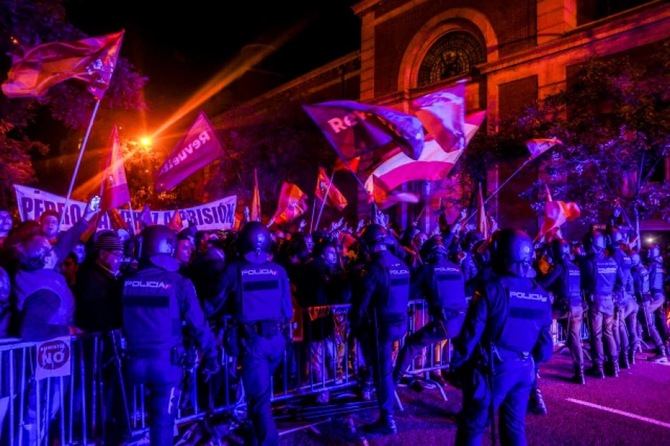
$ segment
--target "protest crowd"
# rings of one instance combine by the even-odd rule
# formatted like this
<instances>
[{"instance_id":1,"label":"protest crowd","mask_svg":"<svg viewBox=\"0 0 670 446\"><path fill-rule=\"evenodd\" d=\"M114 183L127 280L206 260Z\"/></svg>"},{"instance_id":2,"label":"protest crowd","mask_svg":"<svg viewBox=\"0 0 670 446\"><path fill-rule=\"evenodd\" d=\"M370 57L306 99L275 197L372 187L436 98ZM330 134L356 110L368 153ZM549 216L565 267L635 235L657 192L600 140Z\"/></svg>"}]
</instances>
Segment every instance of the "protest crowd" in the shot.
<instances>
[{"instance_id":1,"label":"protest crowd","mask_svg":"<svg viewBox=\"0 0 670 446\"><path fill-rule=\"evenodd\" d=\"M147 225L136 237L121 229L97 231L85 241L81 238L94 214L94 202L69 230L58 232L59 214L45 211L38 220L13 224L11 217L3 219L2 238L1 336L15 343L38 342L60 337L120 334L119 350L101 354L123 362L121 376L102 369L99 377L108 389L137 382L146 384L154 403L147 403L152 444L171 444L176 412L165 409L189 399L212 410L226 393L238 396L244 386L249 421L257 444L277 444L277 431L271 414L271 395L288 382L310 386L313 405L328 404L329 394L345 381L364 399L376 394L380 413L378 423L360 428L371 433L392 434L398 430L393 417L396 385L422 386L421 376L443 387L451 379L464 389L464 406L458 434L464 445L481 437L487 422L488 405L466 396L478 381L467 378L473 373L488 374L488 360L501 367L509 356L527 360L522 370L532 369L533 380L516 377L524 386L495 385L492 392L518 393L524 407L516 407L502 395L497 403L514 415L501 437L513 443L522 442L526 400L531 410L545 412L537 369L550 357L558 328L573 357L575 384L617 376L621 368L633 368L642 348L653 350L655 360L665 358L668 339L663 250L657 245L641 251L629 243L630 232L611 223L574 241L559 239L534 243L521 230L497 230L487 238L463 218L449 225L443 217L438 228L428 235L415 226L395 228L380 211L373 221L359 221L355 229L342 221L309 233L304 223L293 233L271 230L255 221L244 223L240 231L199 231L193 226L178 230L165 225ZM106 394L107 427L98 430L112 444L130 435L120 418L134 407ZM10 357L3 354L3 386L0 422L7 433L10 412L24 421L20 429L28 429L36 414L18 414L5 378ZM481 326L487 312L508 311L517 318L515 328L507 319L498 336ZM501 293L514 296L510 289L533 296L531 301L518 300L518 311L498 308ZM190 393L188 379L202 383L199 394ZM54 407L50 417L66 407Z\"/></svg>"},{"instance_id":2,"label":"protest crowd","mask_svg":"<svg viewBox=\"0 0 670 446\"><path fill-rule=\"evenodd\" d=\"M89 132L84 138L66 199L60 201L46 193L15 184L17 209L0 209L0 445L125 444L147 434L151 445L221 443L225 437L238 436L237 444L279 445L278 417L306 420L340 416L362 409L375 409L377 421L350 427L353 435L389 437L398 433L399 385L415 390L430 386L443 394L445 386L459 387L463 396L457 423L456 444L480 445L489 425L493 443L526 445L525 419L528 411L544 415L551 411L542 398L542 366L559 346L569 349L574 369L568 378L578 387L596 379L615 382L622 368L634 370L639 360L666 361L669 336L666 291L666 247L655 244L642 247L639 226L631 224L619 203L612 203L612 217L571 239L561 236L561 225L580 216L579 205L551 199L548 185L543 224L534 238L518 228L497 228L487 215L480 185L478 210L465 209L451 222L442 208L433 229L417 220L401 228L383 210L397 204L419 203L419 197L399 186L413 182L431 183L445 179L485 119L485 110L467 114L463 82L413 100L408 114L388 107L341 100L303 106L336 152L339 166L332 168L352 173L370 207L370 215L356 222L342 219L321 225L324 205L343 211L348 201L320 167L309 219L307 195L294 183L282 182L276 212L266 221L261 213L257 174L250 208L236 213L236 196L180 211L119 211L132 202L118 132L113 128L110 154L99 178L101 196L84 203L71 199ZM2 89L9 98L40 97L51 86L71 78L85 82L96 100L88 130L113 73L124 31L105 36L39 45L14 62ZM214 129L202 111L155 175L155 192L172 190L186 178L226 155ZM525 142L531 156L486 199L490 199L529 163L562 142L556 138L539 138ZM358 177L360 163L367 165L365 182ZM422 214L434 212L426 202Z\"/></svg>"}]
</instances>

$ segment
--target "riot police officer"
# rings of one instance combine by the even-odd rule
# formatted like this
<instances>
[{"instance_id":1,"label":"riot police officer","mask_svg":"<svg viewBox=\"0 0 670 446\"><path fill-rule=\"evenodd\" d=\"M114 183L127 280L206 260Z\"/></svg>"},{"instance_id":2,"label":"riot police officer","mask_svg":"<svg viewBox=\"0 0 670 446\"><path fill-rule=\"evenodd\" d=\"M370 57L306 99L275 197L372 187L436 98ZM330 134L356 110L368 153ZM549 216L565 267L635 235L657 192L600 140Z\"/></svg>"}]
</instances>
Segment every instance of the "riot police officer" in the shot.
<instances>
[{"instance_id":1,"label":"riot police officer","mask_svg":"<svg viewBox=\"0 0 670 446\"><path fill-rule=\"evenodd\" d=\"M590 249L590 255L583 259L582 268L582 275L586 295L589 300L589 315L591 334L593 369L594 374L601 379L605 377L604 366L605 357L603 343L605 346L611 366L612 376L617 377L619 373L618 352L617 346L614 336L614 304L613 295L615 283L620 273L617 263L607 253L605 236L599 232L595 232L587 236L586 244Z\"/></svg>"},{"instance_id":2,"label":"riot police officer","mask_svg":"<svg viewBox=\"0 0 670 446\"><path fill-rule=\"evenodd\" d=\"M553 346L550 331L551 321L551 305L549 296L533 279L532 259L533 247L531 239L524 232L511 229L505 229L496 234L492 242L492 259L495 275L488 279L481 290L473 298L461 335L456 339L455 346L454 367L463 378L463 409L458 426L456 444L481 444L484 431L493 414L500 408L501 412L501 427L502 444L525 444L525 414L537 363L548 360L551 355Z\"/></svg>"},{"instance_id":3,"label":"riot police officer","mask_svg":"<svg viewBox=\"0 0 670 446\"><path fill-rule=\"evenodd\" d=\"M635 353L639 348L639 343L637 331L637 317L639 306L634 297L634 289L632 273L632 260L629 247L624 243L620 231L613 230L611 252L619 268L620 272L615 283L614 294L615 306L614 334L619 350L621 367L628 369L630 364L635 362Z\"/></svg>"},{"instance_id":4,"label":"riot police officer","mask_svg":"<svg viewBox=\"0 0 670 446\"><path fill-rule=\"evenodd\" d=\"M271 236L266 227L259 222L249 222L243 227L238 240L238 248L241 258L234 261L227 267L223 274L221 287L222 291L217 308L223 311L230 302L235 324L233 328L237 336L241 368L241 376L247 401L247 411L253 430L251 444L266 445L277 445L279 441L278 432L271 412L271 379L280 362L286 347L285 332L292 315L290 286L286 270L271 260ZM218 312L213 316L221 316Z\"/></svg>"},{"instance_id":5,"label":"riot police officer","mask_svg":"<svg viewBox=\"0 0 670 446\"><path fill-rule=\"evenodd\" d=\"M421 257L426 263L417 270L412 289L427 300L431 321L423 327L408 337L399 353L394 371L394 379L396 383L403 372L405 372L411 360L426 346L454 337L459 334L464 321L467 304L465 296L465 287L463 275L458 265L451 262L447 259L447 249L444 245L441 236L437 235L430 238L421 249Z\"/></svg>"},{"instance_id":6,"label":"riot police officer","mask_svg":"<svg viewBox=\"0 0 670 446\"><path fill-rule=\"evenodd\" d=\"M389 252L387 245L390 240L384 227L377 224L370 224L360 237L369 257L364 267L360 288L354 294L352 304L352 329L358 333L366 360L372 368L380 411L380 417L376 422L363 427L367 433L392 434L397 433L397 426L394 418L395 388L392 373L392 344L405 335L407 324L407 310L410 288L410 276L409 267L401 260Z\"/></svg>"},{"instance_id":7,"label":"riot police officer","mask_svg":"<svg viewBox=\"0 0 670 446\"><path fill-rule=\"evenodd\" d=\"M655 360L665 359L667 353L664 344L664 331L662 326L660 331L656 325L655 313L662 308L665 301L664 289L665 271L663 265L663 260L658 246L654 245L649 249L648 256L648 266L649 292L645 310L649 334L650 333L656 345L656 356L650 359ZM663 317L660 324L666 324Z\"/></svg>"},{"instance_id":8,"label":"riot police officer","mask_svg":"<svg viewBox=\"0 0 670 446\"><path fill-rule=\"evenodd\" d=\"M166 226L156 225L145 228L142 234L141 262L139 270L125 279L122 298L123 314L122 328L126 339L129 377L134 384L144 384L150 392L149 398L150 438L152 446L173 445L173 428L178 399L178 389L186 359L183 343L183 326L195 338L204 354L204 370L207 375L215 373L218 367L214 338L205 321L192 283L178 273L179 263L173 256L177 243L176 234Z\"/></svg>"},{"instance_id":9,"label":"riot police officer","mask_svg":"<svg viewBox=\"0 0 670 446\"><path fill-rule=\"evenodd\" d=\"M557 239L551 242L552 267L546 276L540 279L540 283L554 294L553 309L559 319L567 319L568 323L567 338L567 345L571 353L575 370L574 381L579 384L585 384L584 365L584 359L581 338L581 333L584 311L581 290L581 275L578 266L572 262L569 244L565 240Z\"/></svg>"}]
</instances>

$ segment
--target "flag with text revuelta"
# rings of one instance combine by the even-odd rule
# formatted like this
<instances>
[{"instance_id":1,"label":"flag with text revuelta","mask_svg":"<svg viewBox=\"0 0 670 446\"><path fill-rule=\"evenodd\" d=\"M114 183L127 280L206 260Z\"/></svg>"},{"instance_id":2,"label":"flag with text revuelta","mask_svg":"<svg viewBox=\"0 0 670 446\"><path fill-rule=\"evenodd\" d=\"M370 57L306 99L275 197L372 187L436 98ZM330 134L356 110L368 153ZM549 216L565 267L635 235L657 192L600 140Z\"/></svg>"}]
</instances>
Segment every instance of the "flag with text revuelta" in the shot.
<instances>
[{"instance_id":1,"label":"flag with text revuelta","mask_svg":"<svg viewBox=\"0 0 670 446\"><path fill-rule=\"evenodd\" d=\"M171 190L191 175L222 156L223 149L211 124L204 113L200 112L194 123L184 137L173 150L159 170L156 177L155 186L157 192Z\"/></svg>"},{"instance_id":2,"label":"flag with text revuelta","mask_svg":"<svg viewBox=\"0 0 670 446\"><path fill-rule=\"evenodd\" d=\"M412 159L417 159L421 154L423 148L424 136L422 124L416 117L390 108L344 100L302 106L306 112L321 130L340 158L346 162L359 156L368 154L380 149L398 146Z\"/></svg>"}]
</instances>

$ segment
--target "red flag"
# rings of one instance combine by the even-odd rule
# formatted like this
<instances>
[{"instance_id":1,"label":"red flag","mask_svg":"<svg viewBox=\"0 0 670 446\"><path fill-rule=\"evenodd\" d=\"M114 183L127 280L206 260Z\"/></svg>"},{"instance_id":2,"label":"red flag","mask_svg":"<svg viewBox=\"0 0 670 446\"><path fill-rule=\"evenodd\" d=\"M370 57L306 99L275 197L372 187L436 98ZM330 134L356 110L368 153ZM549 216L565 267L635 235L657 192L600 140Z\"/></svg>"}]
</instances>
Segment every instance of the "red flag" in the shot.
<instances>
[{"instance_id":1,"label":"red flag","mask_svg":"<svg viewBox=\"0 0 670 446\"><path fill-rule=\"evenodd\" d=\"M103 170L101 202L101 210L104 211L117 208L129 202L130 200L130 195L124 167L122 152L118 134L118 130L115 125L112 130L111 139L111 151Z\"/></svg>"},{"instance_id":2,"label":"red flag","mask_svg":"<svg viewBox=\"0 0 670 446\"><path fill-rule=\"evenodd\" d=\"M329 177L327 176L324 168L320 166L318 173L316 188L314 193L317 198L322 201L326 200L327 204L331 205L341 211L347 206L348 202L344 196L331 181Z\"/></svg>"},{"instance_id":3,"label":"red flag","mask_svg":"<svg viewBox=\"0 0 670 446\"><path fill-rule=\"evenodd\" d=\"M461 82L456 85L421 97L413 101L412 105L416 115L423 125L445 152L464 148L466 143L465 138L465 84Z\"/></svg>"},{"instance_id":4,"label":"red flag","mask_svg":"<svg viewBox=\"0 0 670 446\"><path fill-rule=\"evenodd\" d=\"M171 229L177 232L181 231L183 227L183 221L180 213L177 209L172 216L167 226Z\"/></svg>"},{"instance_id":5,"label":"red flag","mask_svg":"<svg viewBox=\"0 0 670 446\"><path fill-rule=\"evenodd\" d=\"M276 212L270 221L275 224L281 224L289 222L306 212L307 208L307 196L297 185L287 182L283 182L281 189Z\"/></svg>"},{"instance_id":6,"label":"red flag","mask_svg":"<svg viewBox=\"0 0 670 446\"><path fill-rule=\"evenodd\" d=\"M339 158L338 157L336 161L334 167L334 171L349 171L355 174L357 173L360 165L361 157L359 156L351 159L347 161L344 161Z\"/></svg>"},{"instance_id":7,"label":"red flag","mask_svg":"<svg viewBox=\"0 0 670 446\"><path fill-rule=\"evenodd\" d=\"M157 175L155 188L157 192L171 190L192 174L211 163L223 155L223 150L214 130L204 112L200 112L194 123L184 137L173 150L159 170Z\"/></svg>"},{"instance_id":8,"label":"red flag","mask_svg":"<svg viewBox=\"0 0 670 446\"><path fill-rule=\"evenodd\" d=\"M538 138L526 141L526 145L528 149L532 159L536 158L550 149L557 145L563 143L557 138Z\"/></svg>"},{"instance_id":9,"label":"red flag","mask_svg":"<svg viewBox=\"0 0 670 446\"><path fill-rule=\"evenodd\" d=\"M122 229L128 231L128 227L122 217L120 213L117 209L110 209L106 211L110 220L111 227L116 230Z\"/></svg>"},{"instance_id":10,"label":"red flag","mask_svg":"<svg viewBox=\"0 0 670 446\"><path fill-rule=\"evenodd\" d=\"M545 204L544 215L542 225L536 239L538 240L553 232L557 232L563 223L577 219L580 215L581 212L579 206L573 202L553 201L551 195L547 186L545 184L547 196L546 196L547 200Z\"/></svg>"},{"instance_id":11,"label":"red flag","mask_svg":"<svg viewBox=\"0 0 670 446\"><path fill-rule=\"evenodd\" d=\"M370 203L375 203L381 210L386 209L396 204L404 202L407 203L419 203L419 196L413 193L396 191L392 193L383 181L374 175L371 175L365 183L365 187L369 195L368 198Z\"/></svg>"},{"instance_id":12,"label":"red flag","mask_svg":"<svg viewBox=\"0 0 670 446\"><path fill-rule=\"evenodd\" d=\"M434 138L425 142L424 148L419 159L413 160L405 154L399 151L381 163L373 170L372 175L377 176L391 191L406 182L423 180L434 181L443 179L450 171L456 163L465 149L444 151ZM464 127L466 144L472 139L482 123L486 112L479 112L468 116Z\"/></svg>"},{"instance_id":13,"label":"red flag","mask_svg":"<svg viewBox=\"0 0 670 446\"><path fill-rule=\"evenodd\" d=\"M252 199L251 204L250 217L250 221L261 221L262 214L261 211L261 206L259 186L257 174L257 170L254 168L254 186Z\"/></svg>"},{"instance_id":14,"label":"red flag","mask_svg":"<svg viewBox=\"0 0 670 446\"><path fill-rule=\"evenodd\" d=\"M52 42L36 46L26 51L22 57L15 57L7 79L2 86L3 93L9 97L39 97L45 94L50 87L69 79L78 79L87 83L89 91L98 99L102 98L109 85L119 54L123 37L124 30L116 33L97 37L92 37L70 42Z\"/></svg>"},{"instance_id":15,"label":"red flag","mask_svg":"<svg viewBox=\"0 0 670 446\"><path fill-rule=\"evenodd\" d=\"M478 201L477 224L477 230L483 235L485 239L489 239L490 235L488 220L485 208L485 203L484 203L482 187L480 182L478 193Z\"/></svg>"}]
</instances>

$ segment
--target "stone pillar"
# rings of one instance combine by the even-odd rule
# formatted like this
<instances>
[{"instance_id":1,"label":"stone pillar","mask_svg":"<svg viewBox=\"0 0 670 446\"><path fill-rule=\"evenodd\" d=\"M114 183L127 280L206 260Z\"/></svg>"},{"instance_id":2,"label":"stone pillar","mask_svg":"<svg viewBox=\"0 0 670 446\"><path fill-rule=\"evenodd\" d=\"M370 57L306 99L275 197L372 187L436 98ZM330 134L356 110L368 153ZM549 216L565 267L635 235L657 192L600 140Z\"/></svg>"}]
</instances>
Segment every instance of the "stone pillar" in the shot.
<instances>
[{"instance_id":1,"label":"stone pillar","mask_svg":"<svg viewBox=\"0 0 670 446\"><path fill-rule=\"evenodd\" d=\"M374 10L371 9L364 12L361 17L362 24L361 29L361 48L360 59L361 63L360 80L360 100L366 100L373 99L375 95L374 90L375 42Z\"/></svg>"},{"instance_id":2,"label":"stone pillar","mask_svg":"<svg viewBox=\"0 0 670 446\"><path fill-rule=\"evenodd\" d=\"M577 0L537 0L537 44L541 45L552 40L559 38L562 34L575 28L577 24Z\"/></svg>"}]
</instances>

